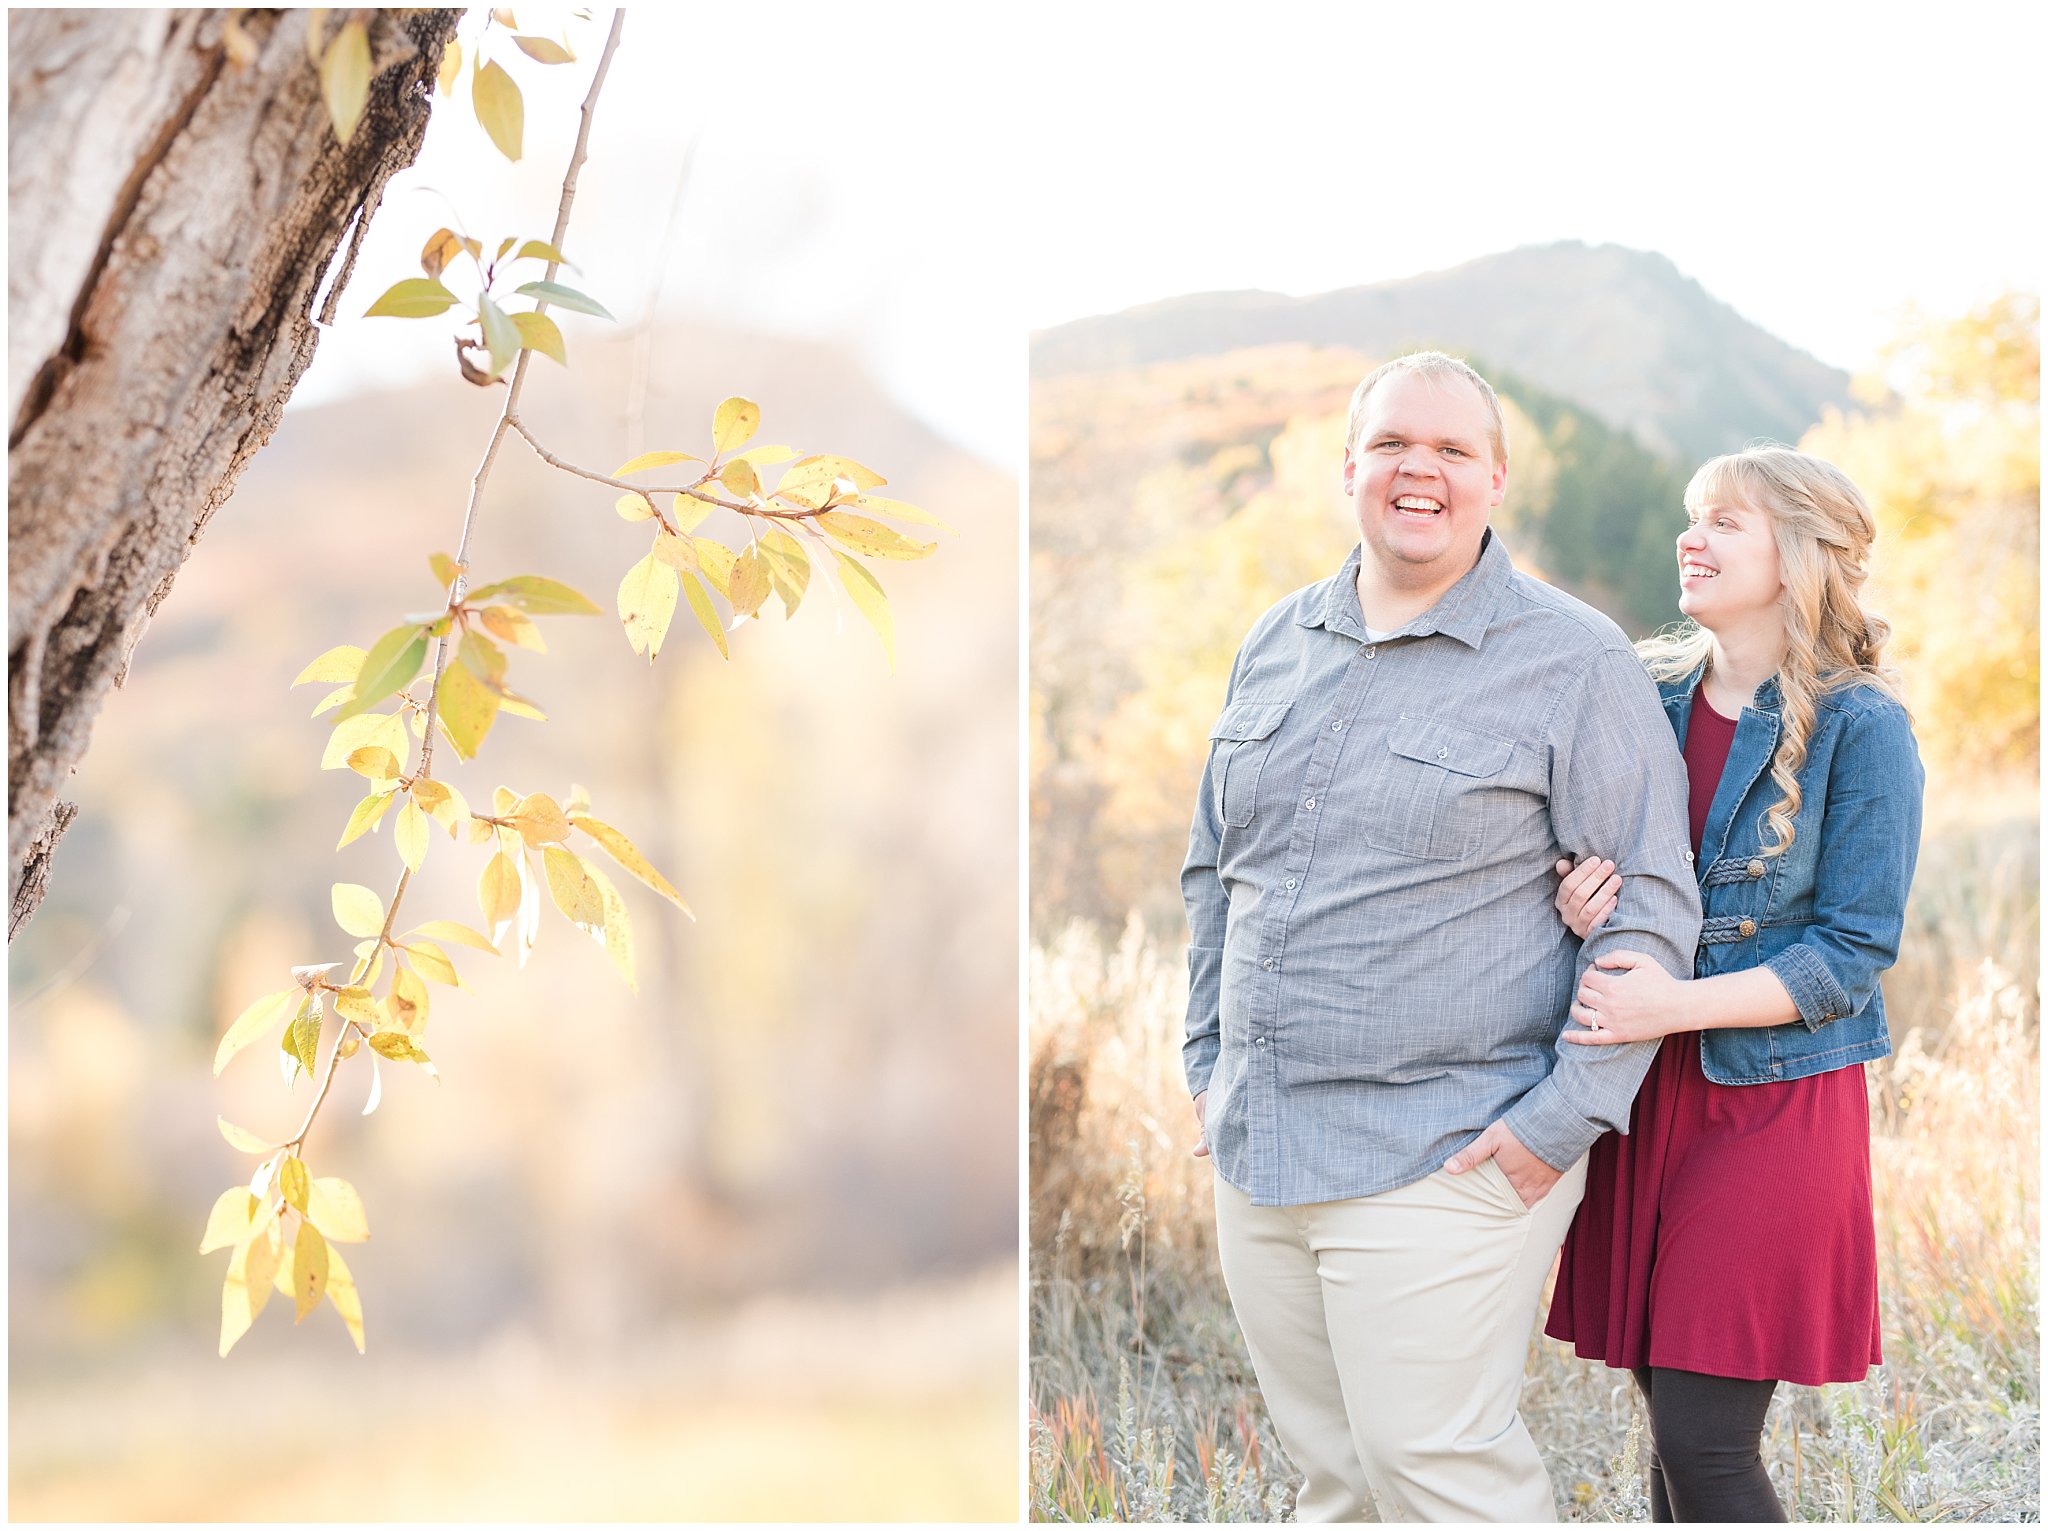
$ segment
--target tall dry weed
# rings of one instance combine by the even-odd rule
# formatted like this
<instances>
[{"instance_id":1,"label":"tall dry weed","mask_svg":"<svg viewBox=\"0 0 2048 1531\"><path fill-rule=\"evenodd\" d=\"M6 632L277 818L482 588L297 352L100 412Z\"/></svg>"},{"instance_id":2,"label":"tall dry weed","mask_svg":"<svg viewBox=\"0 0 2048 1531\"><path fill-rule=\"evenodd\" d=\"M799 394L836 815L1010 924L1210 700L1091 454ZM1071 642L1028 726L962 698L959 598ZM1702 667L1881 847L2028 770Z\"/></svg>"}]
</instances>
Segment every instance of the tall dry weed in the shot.
<instances>
[{"instance_id":1,"label":"tall dry weed","mask_svg":"<svg viewBox=\"0 0 2048 1531\"><path fill-rule=\"evenodd\" d=\"M1113 945L1076 923L1031 959L1032 1516L1041 1520L1275 1521L1290 1518L1295 1479L1274 1438L1215 1266L1209 1162L1189 1154L1196 1133L1178 1057L1186 986L1179 946L1149 938L1134 920ZM2039 1468L2037 901L2009 869L1970 893L1938 886L1944 875L1985 867L1975 849L1935 859L1918 901L1922 929L1943 943L1905 987L1921 997L1893 1007L1898 1053L1869 1069L1885 1366L1862 1384L1826 1388L1780 1387L1765 1431L1764 1454L1788 1513L1805 1520L2037 1520ZM1540 1334L1533 1337L1522 1407L1570 1520L1645 1520L1643 1418L1625 1374L1577 1360ZM1995 936L1958 987L1947 976L1977 921Z\"/></svg>"}]
</instances>

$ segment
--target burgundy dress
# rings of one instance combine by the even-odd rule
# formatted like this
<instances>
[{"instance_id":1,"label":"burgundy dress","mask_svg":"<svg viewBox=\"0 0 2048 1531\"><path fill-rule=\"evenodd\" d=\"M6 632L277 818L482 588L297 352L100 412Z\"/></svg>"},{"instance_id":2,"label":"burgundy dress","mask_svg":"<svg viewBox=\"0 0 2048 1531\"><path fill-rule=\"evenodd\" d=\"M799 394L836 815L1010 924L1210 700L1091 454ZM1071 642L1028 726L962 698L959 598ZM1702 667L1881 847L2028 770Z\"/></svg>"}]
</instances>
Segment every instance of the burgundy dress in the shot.
<instances>
[{"instance_id":1,"label":"burgundy dress","mask_svg":"<svg viewBox=\"0 0 2048 1531\"><path fill-rule=\"evenodd\" d=\"M1791 1081L1726 1087L1705 1078L1698 1032L1666 1036L1636 1098L1628 1135L1604 1134L1590 1151L1584 1197L1563 1246L1546 1333L1613 1367L1666 1367L1726 1377L1816 1385L1861 1380L1881 1360L1865 1070L1853 1066ZM1735 729L1695 693L1685 749L1695 855Z\"/></svg>"}]
</instances>

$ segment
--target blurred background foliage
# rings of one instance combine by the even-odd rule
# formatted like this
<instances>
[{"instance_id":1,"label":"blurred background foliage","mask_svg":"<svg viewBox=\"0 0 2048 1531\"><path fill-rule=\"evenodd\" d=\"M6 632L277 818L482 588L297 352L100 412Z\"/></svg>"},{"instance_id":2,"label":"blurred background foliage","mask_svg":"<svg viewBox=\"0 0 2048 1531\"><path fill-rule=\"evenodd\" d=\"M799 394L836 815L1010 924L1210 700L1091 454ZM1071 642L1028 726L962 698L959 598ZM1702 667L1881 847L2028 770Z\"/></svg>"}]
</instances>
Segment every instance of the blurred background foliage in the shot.
<instances>
[{"instance_id":1,"label":"blurred background foliage","mask_svg":"<svg viewBox=\"0 0 2048 1531\"><path fill-rule=\"evenodd\" d=\"M1929 776L1925 833L1900 961L1884 982L1898 1056L1870 1068L1887 1366L1854 1388L1780 1388L1764 1450L1794 1519L2036 1519L2039 1511L2039 629L2039 299L2015 292L1966 315L1906 313L1871 376L1835 374L1707 298L1660 257L1567 245L1501 255L1352 298L1226 294L1173 300L1046 331L1034 341L1031 460L1031 1506L1035 1519L1277 1519L1295 1483L1272 1435L1214 1263L1209 1163L1188 1156L1195 1130L1180 1065L1185 931L1177 880L1194 795L1236 644L1268 604L1337 568L1356 538L1337 484L1348 401L1356 381L1387 355L1435 344L1468 356L1503 394L1512 467L1495 523L1519 565L1588 599L1638 636L1677 618L1674 550L1685 480L1703 456L1772 435L1839 462L1863 488L1881 521L1868 599L1889 621ZM1534 1335L1523 1406L1570 1519L1644 1519L1641 1430L1625 1383ZM1497 327L1485 284L1506 277L1516 301Z\"/></svg>"},{"instance_id":2,"label":"blurred background foliage","mask_svg":"<svg viewBox=\"0 0 2048 1531\"><path fill-rule=\"evenodd\" d=\"M104 713L73 789L81 808L41 913L10 951L10 1486L13 1513L33 1518L1007 1518L1016 1502L1016 482L906 415L848 355L824 345L678 323L635 341L579 340L573 385L542 364L525 417L567 459L606 468L646 446L701 450L714 404L729 392L762 402L765 439L856 455L960 530L937 560L883 571L896 612L897 674L862 617L822 581L798 613L737 628L730 664L687 622L652 668L632 655L615 619L553 619L518 680L551 721L502 720L477 763L445 763L473 805L500 783L563 797L575 780L681 889L697 924L626 880L639 954L639 995L621 985L600 948L548 913L530 966L469 954L470 993L437 992L430 1045L443 1081L391 1069L376 1117L335 1101L307 1146L308 1162L362 1190L374 1238L349 1254L366 1303L367 1357L324 1308L295 1332L273 1305L226 1364L215 1358L221 1258L194 1255L212 1197L250 1168L215 1132L214 1114L281 1136L305 1110L258 1048L214 1082L208 1064L227 1019L296 964L347 955L327 909L335 880L387 888L399 862L386 831L333 850L360 782L316 767L328 730L288 682L310 657L439 601L426 555L452 546L498 397L445 380L290 413L214 522ZM536 571L564 579L605 607L646 536L614 515L613 491L547 470L514 441L495 470L473 556L478 579ZM442 841L415 882L407 917L478 920L473 889L486 850Z\"/></svg>"}]
</instances>

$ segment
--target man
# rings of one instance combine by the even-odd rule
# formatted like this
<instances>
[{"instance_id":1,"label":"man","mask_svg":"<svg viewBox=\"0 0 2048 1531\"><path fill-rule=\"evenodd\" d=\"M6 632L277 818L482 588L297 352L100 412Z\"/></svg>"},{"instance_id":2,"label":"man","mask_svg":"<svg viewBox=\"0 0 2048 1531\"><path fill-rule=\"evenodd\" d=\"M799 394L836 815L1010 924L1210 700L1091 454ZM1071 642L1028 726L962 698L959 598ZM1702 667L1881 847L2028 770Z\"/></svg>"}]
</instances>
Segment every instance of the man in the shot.
<instances>
[{"instance_id":1,"label":"man","mask_svg":"<svg viewBox=\"0 0 2048 1531\"><path fill-rule=\"evenodd\" d=\"M1361 541L1341 572L1282 601L1256 623L1237 657L1201 787L1182 884L1192 935L1185 1068L1216 1179L1219 1260L1279 1438L1305 1479L1297 1505L1301 1521L1361 1519L1372 1494L1386 1519L1524 1521L1556 1519L1547 1476L1517 1411L1522 1368L1540 1288L1583 1189L1585 1151L1603 1129L1622 1128L1655 1044L1590 1049L1557 1042L1580 972L1610 946L1649 952L1670 972L1690 973L1699 924L1682 767L1652 685L1612 621L1516 569L1487 521L1507 482L1505 431L1494 391L1460 360L1425 352L1382 365L1355 392L1342 471ZM1553 909L1553 867L1563 856L1611 856L1624 878L1621 907L1581 950Z\"/></svg>"}]
</instances>

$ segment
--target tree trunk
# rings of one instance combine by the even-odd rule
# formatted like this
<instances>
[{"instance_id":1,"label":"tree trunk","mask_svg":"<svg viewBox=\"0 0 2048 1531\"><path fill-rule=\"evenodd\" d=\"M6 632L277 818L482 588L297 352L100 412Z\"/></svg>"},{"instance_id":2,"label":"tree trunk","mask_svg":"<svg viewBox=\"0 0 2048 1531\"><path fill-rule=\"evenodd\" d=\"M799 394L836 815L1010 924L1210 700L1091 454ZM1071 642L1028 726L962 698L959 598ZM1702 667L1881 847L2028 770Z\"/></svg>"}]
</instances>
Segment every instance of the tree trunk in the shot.
<instances>
[{"instance_id":1,"label":"tree trunk","mask_svg":"<svg viewBox=\"0 0 2048 1531\"><path fill-rule=\"evenodd\" d=\"M459 10L327 11L323 38L352 17L369 22L374 76L366 112L346 147L336 140L308 51L309 10L12 10L9 19L9 548L10 942L40 903L55 842L74 813L57 792L88 746L93 721L180 566L251 455L266 442L316 347L314 300L346 233L355 232L320 317L326 323L387 180L417 157L429 116L429 93ZM237 65L227 48L229 15L236 15L255 57Z\"/></svg>"}]
</instances>

